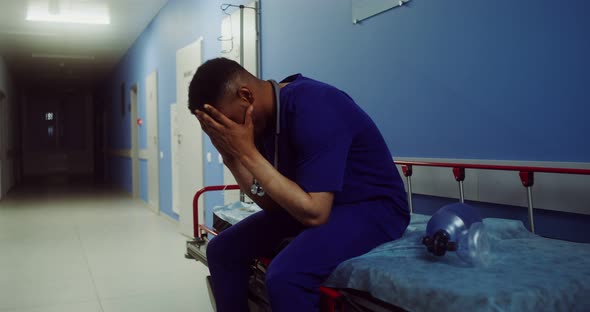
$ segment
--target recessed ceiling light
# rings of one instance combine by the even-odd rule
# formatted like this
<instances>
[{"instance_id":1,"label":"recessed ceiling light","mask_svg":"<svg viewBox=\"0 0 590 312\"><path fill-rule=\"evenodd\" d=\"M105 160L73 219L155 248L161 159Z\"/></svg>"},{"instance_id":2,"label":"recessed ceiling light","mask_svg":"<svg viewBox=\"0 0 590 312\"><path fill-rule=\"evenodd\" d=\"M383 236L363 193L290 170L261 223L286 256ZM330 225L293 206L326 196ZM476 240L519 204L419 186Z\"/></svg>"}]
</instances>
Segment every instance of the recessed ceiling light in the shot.
<instances>
[{"instance_id":1,"label":"recessed ceiling light","mask_svg":"<svg viewBox=\"0 0 590 312\"><path fill-rule=\"evenodd\" d=\"M89 2L85 2L66 0L59 1L55 0L49 1L39 1L31 2L28 7L26 20L31 21L66 23L89 24L98 24L105 25L110 24L110 16L109 9L106 3Z\"/></svg>"}]
</instances>

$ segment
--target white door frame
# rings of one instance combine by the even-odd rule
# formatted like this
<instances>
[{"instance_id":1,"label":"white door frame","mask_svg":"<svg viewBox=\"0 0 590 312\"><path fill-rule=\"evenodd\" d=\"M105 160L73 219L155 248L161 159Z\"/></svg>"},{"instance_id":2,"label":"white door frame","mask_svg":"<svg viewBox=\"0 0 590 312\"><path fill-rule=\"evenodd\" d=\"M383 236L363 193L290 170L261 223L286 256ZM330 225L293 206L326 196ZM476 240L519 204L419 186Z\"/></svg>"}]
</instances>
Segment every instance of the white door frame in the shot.
<instances>
[{"instance_id":1,"label":"white door frame","mask_svg":"<svg viewBox=\"0 0 590 312\"><path fill-rule=\"evenodd\" d=\"M160 208L159 205L159 146L158 131L159 127L158 118L158 88L157 71L154 71L146 77L146 111L147 141L148 183L148 203L150 207L154 212L159 213Z\"/></svg>"},{"instance_id":2,"label":"white door frame","mask_svg":"<svg viewBox=\"0 0 590 312\"><path fill-rule=\"evenodd\" d=\"M177 113L177 103L170 104L170 114L171 136L170 138L171 142L171 156L172 170L171 174L172 178L171 184L172 188L172 211L180 216L180 211L179 207L180 203L180 191L178 186L179 182L179 178L178 147L181 141L181 134L179 133L179 129Z\"/></svg>"},{"instance_id":3,"label":"white door frame","mask_svg":"<svg viewBox=\"0 0 590 312\"><path fill-rule=\"evenodd\" d=\"M133 198L139 198L140 193L139 186L139 153L138 130L136 121L138 114L138 96L139 92L137 82L130 89L130 112L131 146L132 174L132 192Z\"/></svg>"}]
</instances>

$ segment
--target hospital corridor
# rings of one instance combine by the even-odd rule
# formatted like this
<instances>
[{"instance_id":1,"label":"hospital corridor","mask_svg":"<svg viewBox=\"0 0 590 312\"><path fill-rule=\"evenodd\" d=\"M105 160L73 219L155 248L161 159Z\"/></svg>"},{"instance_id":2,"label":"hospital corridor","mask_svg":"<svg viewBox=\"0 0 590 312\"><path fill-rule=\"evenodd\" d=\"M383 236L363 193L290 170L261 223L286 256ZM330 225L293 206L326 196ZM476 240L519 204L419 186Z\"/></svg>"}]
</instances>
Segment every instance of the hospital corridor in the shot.
<instances>
[{"instance_id":1,"label":"hospital corridor","mask_svg":"<svg viewBox=\"0 0 590 312\"><path fill-rule=\"evenodd\" d=\"M590 92L590 1L519 0L508 3L486 0L0 0L0 312L431 312L454 311L559 312L590 311Z\"/></svg>"},{"instance_id":2,"label":"hospital corridor","mask_svg":"<svg viewBox=\"0 0 590 312\"><path fill-rule=\"evenodd\" d=\"M184 257L184 237L180 235L173 223L152 213L143 202L129 198L125 193L108 187L98 187L82 178L71 179L55 177L46 183L27 185L16 189L0 203L0 266L2 270L0 277L0 311L87 312L118 311L211 311L205 283L206 266L187 261Z\"/></svg>"}]
</instances>

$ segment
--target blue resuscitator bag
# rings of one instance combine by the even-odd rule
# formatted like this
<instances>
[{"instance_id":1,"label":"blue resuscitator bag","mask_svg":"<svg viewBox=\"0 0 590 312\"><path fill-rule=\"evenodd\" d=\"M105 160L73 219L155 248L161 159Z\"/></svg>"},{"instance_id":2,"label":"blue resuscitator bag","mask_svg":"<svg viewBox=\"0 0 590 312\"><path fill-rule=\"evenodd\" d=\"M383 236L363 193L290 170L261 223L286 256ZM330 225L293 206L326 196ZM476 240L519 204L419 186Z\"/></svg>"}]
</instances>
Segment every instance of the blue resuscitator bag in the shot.
<instances>
[{"instance_id":1,"label":"blue resuscitator bag","mask_svg":"<svg viewBox=\"0 0 590 312\"><path fill-rule=\"evenodd\" d=\"M473 207L462 203L457 203L448 205L442 207L432 216L427 225L426 234L422 240L429 252L437 256L443 256L448 251L456 252L460 259L471 265L481 265L486 264L489 258L490 248L489 241L484 224L481 217Z\"/></svg>"}]
</instances>

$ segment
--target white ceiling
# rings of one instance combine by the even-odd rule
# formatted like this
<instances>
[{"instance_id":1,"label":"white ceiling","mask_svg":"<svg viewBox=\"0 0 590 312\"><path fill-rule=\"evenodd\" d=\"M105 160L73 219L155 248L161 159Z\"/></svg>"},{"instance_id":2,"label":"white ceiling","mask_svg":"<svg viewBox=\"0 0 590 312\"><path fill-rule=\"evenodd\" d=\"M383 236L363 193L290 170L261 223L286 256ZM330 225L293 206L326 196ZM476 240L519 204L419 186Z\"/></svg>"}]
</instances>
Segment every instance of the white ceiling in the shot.
<instances>
[{"instance_id":1,"label":"white ceiling","mask_svg":"<svg viewBox=\"0 0 590 312\"><path fill-rule=\"evenodd\" d=\"M13 74L18 80L36 85L61 86L70 87L95 84L105 78L153 18L168 0L0 0L0 52ZM29 4L40 1L56 1L59 5L104 3L109 7L111 21L109 25L92 25L36 22L26 21L27 8ZM33 54L46 56L39 58L32 58Z\"/></svg>"}]
</instances>

